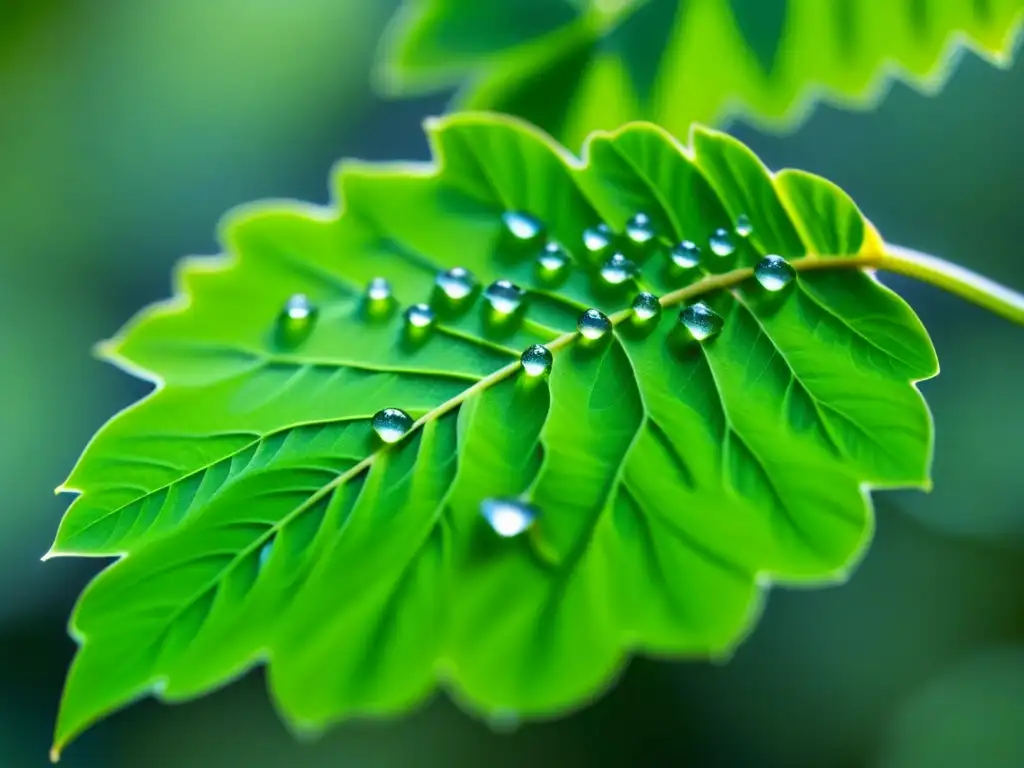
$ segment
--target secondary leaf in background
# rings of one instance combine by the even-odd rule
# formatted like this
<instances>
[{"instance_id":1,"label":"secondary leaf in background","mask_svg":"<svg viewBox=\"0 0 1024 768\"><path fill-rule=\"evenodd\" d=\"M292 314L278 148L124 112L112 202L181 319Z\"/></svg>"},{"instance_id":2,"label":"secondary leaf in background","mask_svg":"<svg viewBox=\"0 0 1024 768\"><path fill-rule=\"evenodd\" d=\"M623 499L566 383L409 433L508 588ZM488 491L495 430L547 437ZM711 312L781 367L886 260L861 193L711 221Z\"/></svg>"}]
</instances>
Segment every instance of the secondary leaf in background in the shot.
<instances>
[{"instance_id":1,"label":"secondary leaf in background","mask_svg":"<svg viewBox=\"0 0 1024 768\"><path fill-rule=\"evenodd\" d=\"M194 697L267 659L272 697L293 725L316 729L347 716L399 711L425 698L441 679L472 710L540 715L577 705L607 685L629 651L702 657L728 654L752 626L764 586L773 581L819 583L844 578L871 536L867 487L927 487L932 431L929 413L913 382L934 375L937 361L924 330L908 305L859 268L886 263L886 245L845 194L821 178L795 171L770 174L744 145L722 134L697 129L689 152L656 126L637 124L591 137L582 162L527 125L494 115L460 115L429 123L436 163L419 166L342 165L337 175L338 208L264 205L231 216L222 233L227 258L185 260L177 276L178 299L147 309L104 348L114 362L163 383L153 394L111 420L91 442L66 485L81 492L64 518L51 553L108 556L129 552L88 585L70 621L80 648L68 677L56 734L57 749L99 717L150 691L169 701ZM386 407L403 409L417 424L393 445L377 439L372 417ZM522 351L537 343L552 351L550 372L532 377L518 363ZM575 333L580 314L595 307L616 327L593 340ZM484 519L504 498L537 517L523 534L504 537L528 518ZM653 291L661 303L630 310L639 291Z\"/></svg>"},{"instance_id":2,"label":"secondary leaf in background","mask_svg":"<svg viewBox=\"0 0 1024 768\"><path fill-rule=\"evenodd\" d=\"M1007 64L1024 8L1024 0L606 0L408 0L381 48L381 85L391 93L408 94L460 85L459 108L492 110L520 115L576 148L590 130L613 128L631 119L648 119L679 135L693 122L714 123L740 116L761 127L781 129L797 125L817 97L855 108L876 103L894 75L925 91L936 91L945 80L955 48L966 45L995 64Z\"/></svg>"}]
</instances>

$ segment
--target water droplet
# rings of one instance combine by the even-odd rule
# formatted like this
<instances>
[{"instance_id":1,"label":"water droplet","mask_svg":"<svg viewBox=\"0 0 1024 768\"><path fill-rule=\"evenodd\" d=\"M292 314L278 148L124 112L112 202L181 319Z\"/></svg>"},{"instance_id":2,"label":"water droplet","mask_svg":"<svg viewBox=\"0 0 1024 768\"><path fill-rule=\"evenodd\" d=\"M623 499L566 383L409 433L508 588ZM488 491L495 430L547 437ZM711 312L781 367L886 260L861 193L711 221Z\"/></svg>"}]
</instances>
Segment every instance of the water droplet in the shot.
<instances>
[{"instance_id":1,"label":"water droplet","mask_svg":"<svg viewBox=\"0 0 1024 768\"><path fill-rule=\"evenodd\" d=\"M423 303L419 303L409 307L405 313L406 321L410 327L420 329L427 328L433 325L436 317L434 312L428 304Z\"/></svg>"},{"instance_id":2,"label":"water droplet","mask_svg":"<svg viewBox=\"0 0 1024 768\"><path fill-rule=\"evenodd\" d=\"M279 316L276 332L278 342L288 347L294 347L302 343L311 333L317 314L317 308L313 305L305 294L296 293L286 301Z\"/></svg>"},{"instance_id":3,"label":"water droplet","mask_svg":"<svg viewBox=\"0 0 1024 768\"><path fill-rule=\"evenodd\" d=\"M311 322L316 311L306 295L302 293L297 293L288 298L283 311L286 318L294 323Z\"/></svg>"},{"instance_id":4,"label":"water droplet","mask_svg":"<svg viewBox=\"0 0 1024 768\"><path fill-rule=\"evenodd\" d=\"M735 246L731 235L725 228L720 228L715 230L709 240L710 247L713 253L718 256L723 257L731 255L735 250Z\"/></svg>"},{"instance_id":5,"label":"water droplet","mask_svg":"<svg viewBox=\"0 0 1024 768\"><path fill-rule=\"evenodd\" d=\"M552 366L553 358L552 353L545 346L536 344L527 348L521 355L521 363L524 371L528 376L537 377L544 375L550 372Z\"/></svg>"},{"instance_id":6,"label":"water droplet","mask_svg":"<svg viewBox=\"0 0 1024 768\"><path fill-rule=\"evenodd\" d=\"M563 247L557 243L552 241L546 244L537 259L537 264L542 276L548 279L554 279L564 274L569 264L569 257Z\"/></svg>"},{"instance_id":7,"label":"water droplet","mask_svg":"<svg viewBox=\"0 0 1024 768\"><path fill-rule=\"evenodd\" d=\"M637 275L638 270L634 262L628 259L620 253L616 253L611 256L601 268L600 273L603 280L608 283L613 285L617 285L621 284Z\"/></svg>"},{"instance_id":8,"label":"water droplet","mask_svg":"<svg viewBox=\"0 0 1024 768\"><path fill-rule=\"evenodd\" d=\"M630 240L638 244L645 244L654 238L656 233L650 218L647 214L641 212L634 215L626 224L626 233Z\"/></svg>"},{"instance_id":9,"label":"water droplet","mask_svg":"<svg viewBox=\"0 0 1024 768\"><path fill-rule=\"evenodd\" d=\"M484 297L495 311L500 314L511 314L517 311L522 303L525 292L518 286L507 280L502 279L494 282L488 286L484 292Z\"/></svg>"},{"instance_id":10,"label":"water droplet","mask_svg":"<svg viewBox=\"0 0 1024 768\"><path fill-rule=\"evenodd\" d=\"M395 443L407 433L414 423L412 418L405 411L395 408L386 408L377 412L372 418L371 425L373 429L384 443Z\"/></svg>"},{"instance_id":11,"label":"water droplet","mask_svg":"<svg viewBox=\"0 0 1024 768\"><path fill-rule=\"evenodd\" d=\"M258 569L263 571L272 554L274 546L274 539L272 539L265 543L260 550L258 557Z\"/></svg>"},{"instance_id":12,"label":"water droplet","mask_svg":"<svg viewBox=\"0 0 1024 768\"><path fill-rule=\"evenodd\" d=\"M608 225L602 222L595 226L585 229L583 233L583 243L586 249L593 253L597 253L608 247L612 241L614 235Z\"/></svg>"},{"instance_id":13,"label":"water droplet","mask_svg":"<svg viewBox=\"0 0 1024 768\"><path fill-rule=\"evenodd\" d=\"M380 277L374 277L368 283L366 289L366 297L371 302L377 303L390 301L392 297L392 289L390 283L386 278Z\"/></svg>"},{"instance_id":14,"label":"water droplet","mask_svg":"<svg viewBox=\"0 0 1024 768\"><path fill-rule=\"evenodd\" d=\"M543 225L539 219L528 213L520 211L509 211L502 214L502 220L507 231L516 239L526 241L539 237L543 231Z\"/></svg>"},{"instance_id":15,"label":"water droplet","mask_svg":"<svg viewBox=\"0 0 1024 768\"><path fill-rule=\"evenodd\" d=\"M754 273L757 280L766 290L773 292L780 291L795 278L795 270L785 259L777 255L767 255L756 265Z\"/></svg>"},{"instance_id":16,"label":"water droplet","mask_svg":"<svg viewBox=\"0 0 1024 768\"><path fill-rule=\"evenodd\" d=\"M578 320L577 327L582 336L590 340L596 340L601 338L607 334L612 328L612 324L608 316L599 310L593 308L587 310L581 314Z\"/></svg>"},{"instance_id":17,"label":"water droplet","mask_svg":"<svg viewBox=\"0 0 1024 768\"><path fill-rule=\"evenodd\" d=\"M495 532L503 537L514 537L528 529L533 523L537 515L536 508L517 499L507 498L489 498L481 502L480 511Z\"/></svg>"},{"instance_id":18,"label":"water droplet","mask_svg":"<svg viewBox=\"0 0 1024 768\"><path fill-rule=\"evenodd\" d=\"M470 271L462 267L457 266L445 271L439 272L436 277L435 283L442 293L453 301L460 301L472 293L476 285L476 279Z\"/></svg>"},{"instance_id":19,"label":"water droplet","mask_svg":"<svg viewBox=\"0 0 1024 768\"><path fill-rule=\"evenodd\" d=\"M632 305L633 312L636 319L642 322L648 321L658 317L661 312L661 305L657 297L653 294L649 292L640 292L634 299Z\"/></svg>"},{"instance_id":20,"label":"water droplet","mask_svg":"<svg viewBox=\"0 0 1024 768\"><path fill-rule=\"evenodd\" d=\"M753 233L753 226L749 218L746 214L740 214L737 218L735 225L735 232L740 236L745 238L749 236Z\"/></svg>"},{"instance_id":21,"label":"water droplet","mask_svg":"<svg viewBox=\"0 0 1024 768\"><path fill-rule=\"evenodd\" d=\"M699 264L701 255L701 249L692 241L688 240L684 240L673 248L671 252L671 259L676 266L686 269L693 268Z\"/></svg>"},{"instance_id":22,"label":"water droplet","mask_svg":"<svg viewBox=\"0 0 1024 768\"><path fill-rule=\"evenodd\" d=\"M719 334L724 326L724 319L712 309L702 302L698 302L685 308L680 315L680 322L689 332L693 338L699 341L703 341Z\"/></svg>"}]
</instances>

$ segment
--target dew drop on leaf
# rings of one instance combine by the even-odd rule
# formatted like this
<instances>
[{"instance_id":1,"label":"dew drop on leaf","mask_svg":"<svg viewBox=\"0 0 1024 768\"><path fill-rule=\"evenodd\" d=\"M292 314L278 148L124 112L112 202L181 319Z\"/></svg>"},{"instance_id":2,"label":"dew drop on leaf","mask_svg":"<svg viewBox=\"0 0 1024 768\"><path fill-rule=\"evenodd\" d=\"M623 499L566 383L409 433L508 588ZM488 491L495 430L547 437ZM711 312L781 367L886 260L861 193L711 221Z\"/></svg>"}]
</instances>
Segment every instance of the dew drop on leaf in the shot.
<instances>
[{"instance_id":1,"label":"dew drop on leaf","mask_svg":"<svg viewBox=\"0 0 1024 768\"><path fill-rule=\"evenodd\" d=\"M371 425L373 429L383 442L390 444L396 442L406 434L414 423L412 418L405 411L395 408L386 408L377 412L372 418Z\"/></svg>"},{"instance_id":2,"label":"dew drop on leaf","mask_svg":"<svg viewBox=\"0 0 1024 768\"><path fill-rule=\"evenodd\" d=\"M490 284L484 291L484 297L496 313L506 315L516 312L521 306L525 292L520 287L505 279L501 279Z\"/></svg>"},{"instance_id":3,"label":"dew drop on leaf","mask_svg":"<svg viewBox=\"0 0 1024 768\"><path fill-rule=\"evenodd\" d=\"M700 262L701 252L700 248L692 241L688 240L684 240L674 247L671 251L670 256L673 263L680 268L687 269L697 266Z\"/></svg>"},{"instance_id":4,"label":"dew drop on leaf","mask_svg":"<svg viewBox=\"0 0 1024 768\"><path fill-rule=\"evenodd\" d=\"M392 297L392 289L389 281L383 277L374 277L368 283L366 289L366 298L372 303L377 304L390 301Z\"/></svg>"},{"instance_id":5,"label":"dew drop on leaf","mask_svg":"<svg viewBox=\"0 0 1024 768\"><path fill-rule=\"evenodd\" d=\"M623 254L617 253L611 256L601 268L600 273L602 279L606 282L612 285L617 285L621 284L637 275L638 270L634 262L628 259Z\"/></svg>"},{"instance_id":6,"label":"dew drop on leaf","mask_svg":"<svg viewBox=\"0 0 1024 768\"><path fill-rule=\"evenodd\" d=\"M585 248L592 253L598 253L609 246L614 236L609 226L603 222L595 226L585 229L583 233L583 243Z\"/></svg>"},{"instance_id":7,"label":"dew drop on leaf","mask_svg":"<svg viewBox=\"0 0 1024 768\"><path fill-rule=\"evenodd\" d=\"M632 217L626 224L626 233L629 239L638 244L645 244L654 238L656 233L649 216L645 213L639 212Z\"/></svg>"},{"instance_id":8,"label":"dew drop on leaf","mask_svg":"<svg viewBox=\"0 0 1024 768\"><path fill-rule=\"evenodd\" d=\"M737 217L735 225L735 232L740 236L745 238L750 236L753 232L753 226L749 218L746 214L742 214Z\"/></svg>"},{"instance_id":9,"label":"dew drop on leaf","mask_svg":"<svg viewBox=\"0 0 1024 768\"><path fill-rule=\"evenodd\" d=\"M465 268L457 266L438 273L435 280L437 287L445 296L454 301L459 301L469 296L473 291L476 285L476 280L472 273Z\"/></svg>"},{"instance_id":10,"label":"dew drop on leaf","mask_svg":"<svg viewBox=\"0 0 1024 768\"><path fill-rule=\"evenodd\" d=\"M434 324L436 316L434 312L428 304L424 303L419 303L409 307L405 313L405 317L407 324L413 328L420 329L428 328Z\"/></svg>"},{"instance_id":11,"label":"dew drop on leaf","mask_svg":"<svg viewBox=\"0 0 1024 768\"><path fill-rule=\"evenodd\" d=\"M653 294L649 292L640 292L634 299L632 305L634 316L638 321L645 322L655 319L661 314L661 305L657 297Z\"/></svg>"},{"instance_id":12,"label":"dew drop on leaf","mask_svg":"<svg viewBox=\"0 0 1024 768\"><path fill-rule=\"evenodd\" d=\"M591 308L582 313L578 320L577 325L578 330L583 337L590 340L596 340L605 336L612 329L612 324L607 315L597 309Z\"/></svg>"},{"instance_id":13,"label":"dew drop on leaf","mask_svg":"<svg viewBox=\"0 0 1024 768\"><path fill-rule=\"evenodd\" d=\"M543 231L543 225L539 219L528 213L520 211L508 211L502 214L502 221L507 231L517 240L528 241L540 236Z\"/></svg>"},{"instance_id":14,"label":"dew drop on leaf","mask_svg":"<svg viewBox=\"0 0 1024 768\"><path fill-rule=\"evenodd\" d=\"M712 309L702 302L698 302L685 308L680 314L680 321L693 338L699 341L709 339L720 333L724 326L724 319Z\"/></svg>"},{"instance_id":15,"label":"dew drop on leaf","mask_svg":"<svg viewBox=\"0 0 1024 768\"><path fill-rule=\"evenodd\" d=\"M258 569L263 570L270 559L272 555L274 547L274 539L272 539L265 543L260 550L258 557Z\"/></svg>"},{"instance_id":16,"label":"dew drop on leaf","mask_svg":"<svg viewBox=\"0 0 1024 768\"><path fill-rule=\"evenodd\" d=\"M791 283L795 276L795 270L785 259L777 255L767 255L756 265L754 273L755 277L762 287L771 292L779 291Z\"/></svg>"},{"instance_id":17,"label":"dew drop on leaf","mask_svg":"<svg viewBox=\"0 0 1024 768\"><path fill-rule=\"evenodd\" d=\"M723 257L731 255L735 250L735 246L731 234L725 228L719 228L714 231L709 240L710 247L713 253L718 256Z\"/></svg>"},{"instance_id":18,"label":"dew drop on leaf","mask_svg":"<svg viewBox=\"0 0 1024 768\"><path fill-rule=\"evenodd\" d=\"M481 502L480 509L481 514L487 521L493 530L502 537L513 537L522 533L532 525L537 515L537 508L516 499L506 498L488 498Z\"/></svg>"},{"instance_id":19,"label":"dew drop on leaf","mask_svg":"<svg viewBox=\"0 0 1024 768\"><path fill-rule=\"evenodd\" d=\"M537 258L537 267L542 277L548 280L554 280L563 275L569 266L569 257L561 245L553 241L546 244Z\"/></svg>"},{"instance_id":20,"label":"dew drop on leaf","mask_svg":"<svg viewBox=\"0 0 1024 768\"><path fill-rule=\"evenodd\" d=\"M537 377L545 375L550 372L552 366L553 358L552 353L543 345L536 344L527 348L521 355L521 362L524 372L531 377Z\"/></svg>"},{"instance_id":21,"label":"dew drop on leaf","mask_svg":"<svg viewBox=\"0 0 1024 768\"><path fill-rule=\"evenodd\" d=\"M311 332L317 315L317 309L304 293L296 293L287 300L279 315L277 332L279 342L289 347L293 347L303 342Z\"/></svg>"}]
</instances>

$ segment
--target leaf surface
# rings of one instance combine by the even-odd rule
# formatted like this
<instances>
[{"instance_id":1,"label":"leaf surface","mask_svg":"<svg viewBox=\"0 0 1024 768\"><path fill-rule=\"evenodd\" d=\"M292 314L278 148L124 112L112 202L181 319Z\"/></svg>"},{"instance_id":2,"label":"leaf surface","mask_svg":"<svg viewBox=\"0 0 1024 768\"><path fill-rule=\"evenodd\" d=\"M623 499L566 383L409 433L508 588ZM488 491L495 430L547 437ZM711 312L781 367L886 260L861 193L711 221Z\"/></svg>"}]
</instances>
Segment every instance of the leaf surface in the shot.
<instances>
[{"instance_id":1,"label":"leaf surface","mask_svg":"<svg viewBox=\"0 0 1024 768\"><path fill-rule=\"evenodd\" d=\"M721 133L695 129L690 150L653 125L635 124L591 137L579 161L543 134L513 119L478 113L428 123L435 161L425 166L341 165L336 176L337 206L325 210L290 203L256 206L230 215L222 231L225 257L182 261L174 300L147 308L102 349L112 361L159 383L152 394L113 418L92 440L65 485L80 492L61 523L51 555L127 555L87 586L70 621L80 646L68 677L56 734L58 748L100 717L149 692L171 702L199 695L266 661L272 697L291 724L312 730L349 716L400 711L424 699L441 680L472 710L543 715L577 705L607 685L629 652L707 657L728 654L753 625L764 587L772 581L818 583L844 578L872 533L867 487L927 486L933 425L914 382L936 374L935 354L921 324L902 300L857 266L884 244L847 196L827 181L796 171L769 172L745 146ZM518 497L540 510L527 532L503 539L480 514L482 501ZM720 335L698 343L679 323L679 311L700 299L725 319ZM480 287L457 307L433 291L436 273L457 265L473 270ZM478 289L502 278L527 288L522 310L499 318ZM388 407L404 409L417 423L397 444L383 445L372 429L372 415ZM765 253L789 258L797 277L775 294L751 277ZM295 293L306 294L314 310L305 337L282 336L281 309ZM545 239L562 244L572 263L559 285L542 278L535 259ZM712 255L708 236L745 215L754 227L729 256ZM598 267L615 247L640 264L641 274L617 286L603 280ZM531 379L518 363L522 349L545 343L554 355L550 375ZM592 342L576 332L577 317L592 306L610 315L615 330ZM527 211L546 227L543 236L529 242L512 238L502 214ZM403 306L430 299L438 309L437 324L418 333L404 319ZM640 288L661 296L662 315L640 324L628 309ZM694 240L706 253L697 268L674 267L668 250L682 239ZM398 302L378 312L363 289L376 276L387 276ZM605 222L615 242L597 257L582 246L585 230ZM656 236L644 244L622 234L636 213L646 213Z\"/></svg>"},{"instance_id":2,"label":"leaf surface","mask_svg":"<svg viewBox=\"0 0 1024 768\"><path fill-rule=\"evenodd\" d=\"M627 0L492 0L407 0L381 48L381 85L392 93L407 94L460 85L459 108L493 110L521 116L576 147L591 130L613 128L629 120L648 119L679 135L695 122L716 123L740 116L764 128L783 129L797 125L817 98L851 107L867 107L877 102L895 76L929 93L942 86L960 49L967 47L1000 67L1009 62L1024 9L1024 0Z\"/></svg>"}]
</instances>

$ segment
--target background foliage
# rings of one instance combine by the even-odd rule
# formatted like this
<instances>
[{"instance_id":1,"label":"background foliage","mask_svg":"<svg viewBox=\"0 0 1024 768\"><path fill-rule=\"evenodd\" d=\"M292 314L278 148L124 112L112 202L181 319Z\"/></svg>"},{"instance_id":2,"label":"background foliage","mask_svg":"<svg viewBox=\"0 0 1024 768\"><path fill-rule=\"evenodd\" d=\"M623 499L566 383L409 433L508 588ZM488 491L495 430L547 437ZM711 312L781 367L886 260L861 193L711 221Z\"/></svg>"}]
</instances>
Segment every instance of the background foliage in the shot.
<instances>
[{"instance_id":1,"label":"background foliage","mask_svg":"<svg viewBox=\"0 0 1024 768\"><path fill-rule=\"evenodd\" d=\"M161 2L62 3L23 27L15 46L0 53L0 308L0 347L10 362L0 382L6 417L0 452L0 765L42 765L65 669L73 647L62 627L90 566L68 561L39 564L65 503L40 491L60 483L83 442L113 410L136 399L146 387L89 358L89 344L110 334L141 304L167 295L170 264L183 253L213 251L212 229L221 212L233 203L272 195L326 201L324 170L336 157L426 157L417 116L442 110L444 99L395 105L372 102L361 89L387 8L357 2L347 12L369 14L365 47L338 44L337 4L304 2L304 36L270 35L275 46L290 40L302 50L302 67L248 105L237 95L283 58L247 21L252 3L182 3L179 17ZM923 286L898 284L934 335L943 374L923 387L938 421L934 493L908 494L880 506L877 540L854 580L841 588L812 593L778 591L758 632L727 667L637 663L607 699L569 719L497 736L440 702L399 723L350 724L312 747L297 746L273 718L258 676L196 704L174 709L147 703L108 721L64 758L70 766L134 766L145 752L155 765L322 764L327 758L367 765L403 765L415 757L435 765L614 764L642 748L651 756L716 764L872 766L891 745L934 684L954 664L985 706L1001 706L995 680L1017 674L1012 655L988 655L992 645L1024 642L1019 546L1024 542L1019 473L1024 412L1018 385L1024 366L1017 329ZM948 256L1019 289L1024 285L1017 249L1024 159L1015 128L1024 121L1024 66L1000 73L969 56L940 96L930 100L899 85L875 114L850 114L825 108L788 139L739 132L772 167L791 165L822 173L847 189L889 238ZM221 40L209 23L216 8L238 47L218 53ZM184 66L205 49L209 58L197 70ZM352 81L351 99L343 99L342 80ZM830 707L821 707L821 690L831 690Z\"/></svg>"}]
</instances>

